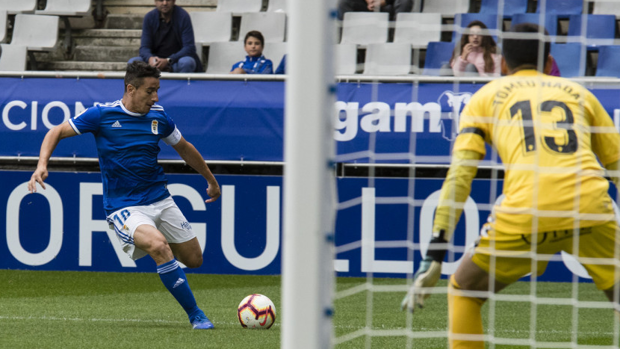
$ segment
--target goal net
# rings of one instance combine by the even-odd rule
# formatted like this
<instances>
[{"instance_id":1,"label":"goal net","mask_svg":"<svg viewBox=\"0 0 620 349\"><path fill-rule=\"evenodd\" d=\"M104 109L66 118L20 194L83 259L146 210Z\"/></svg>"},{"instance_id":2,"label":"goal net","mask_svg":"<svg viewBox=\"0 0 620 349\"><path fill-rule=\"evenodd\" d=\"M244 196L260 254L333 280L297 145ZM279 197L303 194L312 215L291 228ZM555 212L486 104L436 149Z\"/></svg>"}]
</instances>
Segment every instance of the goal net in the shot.
<instances>
[{"instance_id":1,"label":"goal net","mask_svg":"<svg viewBox=\"0 0 620 349\"><path fill-rule=\"evenodd\" d=\"M423 308L412 313L400 310L400 302L412 285L414 273L428 250L439 193L450 163L461 111L481 87L499 77L465 71L459 76L447 76L452 69L447 65L456 46L455 57L461 56L460 40L463 35L474 35L468 25L475 20L485 23L481 36L492 37L499 54L508 30L518 22L536 23L548 31L536 34L552 43L551 51L561 75L586 87L598 98L618 127L620 107L614 94L619 92L617 78L596 76L597 63L601 62L602 46L617 44L613 36L602 44L594 35L597 6L620 5L618 1L557 1L544 1L468 1L470 14L451 14L463 1L452 1L440 18L440 32L435 40L423 45L411 42L410 74L370 74L369 65L398 65L397 59L374 54L378 47L389 55L394 46L402 43L402 30L417 30L419 36L438 27L415 16L394 15L386 27L386 46L358 41L356 74L338 75L335 127L338 197L335 237L336 255L334 266L339 276L334 299L333 344L334 348L448 348L447 284L449 276L456 271L467 249L475 243L495 204L502 199L505 168L495 148L487 146L486 155L480 165L442 267L442 278ZM531 241L531 273L500 292L474 293L470 296L489 298L482 309L484 332L482 339L488 348L619 348L620 327L613 305L593 283L578 255L578 235L573 242L574 252L549 255L535 252L540 240ZM414 1L413 13L434 17L424 9L435 7L432 1ZM546 166L534 161L534 177L567 169ZM349 42L347 26L363 22L348 23L346 16L341 22L341 46ZM619 266L620 248L616 248L615 258L597 259L595 263ZM565 143L566 131L556 129L554 134L557 144ZM536 117L513 125L517 127L535 126ZM496 280L493 269L497 260L490 258L491 284ZM548 262L545 274L538 276L540 262ZM591 133L616 132L607 128L592 128ZM538 61L539 71L546 64L541 54ZM519 4L525 4L522 14L514 13ZM371 18L367 24L384 31ZM615 187L610 184L610 194L615 199ZM584 111L577 109L574 114L583 115Z\"/></svg>"}]
</instances>

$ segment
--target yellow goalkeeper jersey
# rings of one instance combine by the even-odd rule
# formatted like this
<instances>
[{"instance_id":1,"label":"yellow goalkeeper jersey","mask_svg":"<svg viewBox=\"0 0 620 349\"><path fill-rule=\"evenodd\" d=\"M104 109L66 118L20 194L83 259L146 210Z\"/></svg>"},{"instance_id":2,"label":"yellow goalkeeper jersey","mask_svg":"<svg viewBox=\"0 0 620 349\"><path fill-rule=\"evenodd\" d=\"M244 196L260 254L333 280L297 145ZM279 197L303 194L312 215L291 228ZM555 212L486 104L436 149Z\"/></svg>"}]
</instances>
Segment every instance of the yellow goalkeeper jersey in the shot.
<instances>
[{"instance_id":1,"label":"yellow goalkeeper jersey","mask_svg":"<svg viewBox=\"0 0 620 349\"><path fill-rule=\"evenodd\" d=\"M604 177L604 171L599 161L604 165L617 161L620 157L620 137L611 119L595 96L584 87L566 79L544 75L532 70L525 70L491 82L480 89L471 99L462 112L460 122L460 133L455 143L454 151L467 150L485 154L485 142L493 146L505 167L503 190L505 197L494 209L495 229L509 233L529 233L592 226L614 219L611 199L608 194L609 183Z\"/></svg>"}]
</instances>

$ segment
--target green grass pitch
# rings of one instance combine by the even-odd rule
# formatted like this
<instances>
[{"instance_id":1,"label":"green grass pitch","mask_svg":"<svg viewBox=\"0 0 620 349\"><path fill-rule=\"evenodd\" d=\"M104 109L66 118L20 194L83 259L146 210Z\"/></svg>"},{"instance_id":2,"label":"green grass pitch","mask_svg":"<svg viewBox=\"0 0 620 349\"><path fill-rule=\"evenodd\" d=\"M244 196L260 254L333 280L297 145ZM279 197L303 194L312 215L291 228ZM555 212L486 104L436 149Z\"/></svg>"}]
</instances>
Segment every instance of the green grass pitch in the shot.
<instances>
[{"instance_id":1,"label":"green grass pitch","mask_svg":"<svg viewBox=\"0 0 620 349\"><path fill-rule=\"evenodd\" d=\"M213 331L192 331L184 312L161 284L156 274L130 273L56 272L0 270L0 348L194 348L279 348L281 323L287 320L279 317L271 330L250 330L241 328L236 317L237 304L248 294L261 293L271 297L279 312L281 301L279 276L239 276L188 274L188 279L199 304L217 327ZM371 328L375 330L404 330L410 326L412 331L446 331L447 307L445 295L435 295L428 300L426 308L410 316L398 309L404 292L363 292L336 300L334 322L336 338L365 329L368 322L367 305L371 301L373 310ZM537 305L536 341L570 341L573 335L573 307L564 305ZM614 342L614 315L610 309L579 309L577 339L580 345L599 345L612 346ZM496 302L495 336L505 338L530 339L530 304L521 302ZM411 348L446 348L446 338L424 339L408 339L402 336L387 335L375 337L362 336L339 344L335 348ZM573 285L565 283L538 283L538 296L570 298ZM579 300L604 301L604 296L591 284L579 284ZM337 278L337 290L345 290L363 284L367 279L351 278ZM523 282L513 285L502 293L528 295L531 284ZM374 285L405 285L405 279L374 279ZM485 304L483 311L485 326L488 321L489 306ZM496 345L495 348L521 348L525 347Z\"/></svg>"}]
</instances>

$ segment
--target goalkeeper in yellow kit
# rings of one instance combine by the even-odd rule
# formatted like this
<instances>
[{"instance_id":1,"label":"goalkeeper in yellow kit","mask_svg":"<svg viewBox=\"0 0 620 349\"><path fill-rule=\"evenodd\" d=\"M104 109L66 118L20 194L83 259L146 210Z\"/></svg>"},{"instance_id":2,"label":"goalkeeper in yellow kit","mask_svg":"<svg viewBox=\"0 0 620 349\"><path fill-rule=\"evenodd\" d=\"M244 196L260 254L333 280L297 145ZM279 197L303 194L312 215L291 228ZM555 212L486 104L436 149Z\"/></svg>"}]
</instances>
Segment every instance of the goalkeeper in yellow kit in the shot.
<instances>
[{"instance_id":1,"label":"goalkeeper in yellow kit","mask_svg":"<svg viewBox=\"0 0 620 349\"><path fill-rule=\"evenodd\" d=\"M481 308L486 299L484 292L497 292L531 272L543 273L551 256L561 251L571 253L580 260L595 283L619 309L620 269L620 232L614 215L612 199L608 195L609 182L604 177L604 165L617 187L620 155L620 137L609 116L595 96L580 85L566 79L544 75L537 70L539 63L539 49L543 49L541 62L550 69L549 43L541 43L539 26L525 23L515 27L503 40L502 71L509 76L489 82L473 96L461 114L458 136L454 146L451 167L444 183L435 217L431 245L414 278L412 289L402 302L402 307L413 311L416 306L422 307L429 288L434 286L440 277L442 261L476 174L478 162L485 156L485 142L494 147L505 166L504 199L496 205L475 248L465 255L456 273L449 279L449 348L484 348ZM540 256L533 271L531 257Z\"/></svg>"}]
</instances>

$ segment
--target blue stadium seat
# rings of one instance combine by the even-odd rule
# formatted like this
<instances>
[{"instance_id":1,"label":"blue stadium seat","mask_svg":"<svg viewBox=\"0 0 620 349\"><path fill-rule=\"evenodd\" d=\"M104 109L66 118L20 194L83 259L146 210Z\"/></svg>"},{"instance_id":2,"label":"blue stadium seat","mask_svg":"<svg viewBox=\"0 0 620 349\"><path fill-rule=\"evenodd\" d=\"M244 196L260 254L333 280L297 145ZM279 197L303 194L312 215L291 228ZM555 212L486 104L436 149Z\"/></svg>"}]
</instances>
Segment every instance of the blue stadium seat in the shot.
<instances>
[{"instance_id":1,"label":"blue stadium seat","mask_svg":"<svg viewBox=\"0 0 620 349\"><path fill-rule=\"evenodd\" d=\"M618 63L618 57L620 57L620 45L614 45L612 46L600 46L599 48L597 68L595 76L608 77L615 77L620 78L620 66Z\"/></svg>"},{"instance_id":2,"label":"blue stadium seat","mask_svg":"<svg viewBox=\"0 0 620 349\"><path fill-rule=\"evenodd\" d=\"M580 77L585 75L585 50L582 50L583 46L578 43L557 44L551 43L551 53L557 64L562 77Z\"/></svg>"},{"instance_id":3,"label":"blue stadium seat","mask_svg":"<svg viewBox=\"0 0 620 349\"><path fill-rule=\"evenodd\" d=\"M612 45L615 37L616 29L616 19L615 15L569 15L568 40L569 42L573 40L575 41L580 40L580 36L583 35L582 30L583 22L586 21L585 28L585 32L586 44L590 50L602 45Z\"/></svg>"},{"instance_id":4,"label":"blue stadium seat","mask_svg":"<svg viewBox=\"0 0 620 349\"><path fill-rule=\"evenodd\" d=\"M498 18L497 14L466 13L456 14L454 19L454 23L455 27L466 28L472 21L476 20L480 21L486 25L489 30L498 30ZM462 30L460 31L455 28L453 32L452 41L456 42L460 39ZM494 40L497 42L497 35L493 35Z\"/></svg>"},{"instance_id":5,"label":"blue stadium seat","mask_svg":"<svg viewBox=\"0 0 620 349\"><path fill-rule=\"evenodd\" d=\"M482 0L480 9L479 13L484 14L497 14L501 12L504 18L509 18L516 14L522 13L526 13L527 9L528 0L515 0L503 1L503 9L499 9L499 0Z\"/></svg>"},{"instance_id":6,"label":"blue stadium seat","mask_svg":"<svg viewBox=\"0 0 620 349\"><path fill-rule=\"evenodd\" d=\"M555 42L558 32L558 15L547 15L542 17L538 14L532 13L528 13L524 14L515 14L512 18L511 22L511 26L523 23L530 23L541 24L544 19L544 25L549 34L551 38L551 42Z\"/></svg>"},{"instance_id":7,"label":"blue stadium seat","mask_svg":"<svg viewBox=\"0 0 620 349\"><path fill-rule=\"evenodd\" d=\"M543 1L538 0L537 5L536 13L554 14L558 15L562 18L566 18L568 15L581 14L583 13L583 0L550 0L544 1L545 5L543 9L541 9Z\"/></svg>"},{"instance_id":8,"label":"blue stadium seat","mask_svg":"<svg viewBox=\"0 0 620 349\"><path fill-rule=\"evenodd\" d=\"M423 75L439 76L441 66L449 62L451 58L455 43L451 42L430 42L427 47L424 70Z\"/></svg>"}]
</instances>

